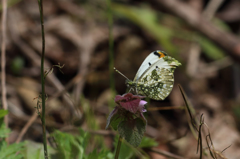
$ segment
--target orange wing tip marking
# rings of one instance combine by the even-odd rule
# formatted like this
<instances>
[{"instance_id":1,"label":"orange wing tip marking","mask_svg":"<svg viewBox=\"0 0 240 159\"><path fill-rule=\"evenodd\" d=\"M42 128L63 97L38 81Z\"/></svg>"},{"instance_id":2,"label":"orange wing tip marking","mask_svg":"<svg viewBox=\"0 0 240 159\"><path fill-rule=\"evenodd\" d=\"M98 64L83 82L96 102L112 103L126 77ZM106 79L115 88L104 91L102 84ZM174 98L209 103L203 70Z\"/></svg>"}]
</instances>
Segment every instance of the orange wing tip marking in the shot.
<instances>
[{"instance_id":1,"label":"orange wing tip marking","mask_svg":"<svg viewBox=\"0 0 240 159\"><path fill-rule=\"evenodd\" d=\"M162 58L166 56L165 54L159 51L158 50L159 56L160 54L159 58Z\"/></svg>"}]
</instances>

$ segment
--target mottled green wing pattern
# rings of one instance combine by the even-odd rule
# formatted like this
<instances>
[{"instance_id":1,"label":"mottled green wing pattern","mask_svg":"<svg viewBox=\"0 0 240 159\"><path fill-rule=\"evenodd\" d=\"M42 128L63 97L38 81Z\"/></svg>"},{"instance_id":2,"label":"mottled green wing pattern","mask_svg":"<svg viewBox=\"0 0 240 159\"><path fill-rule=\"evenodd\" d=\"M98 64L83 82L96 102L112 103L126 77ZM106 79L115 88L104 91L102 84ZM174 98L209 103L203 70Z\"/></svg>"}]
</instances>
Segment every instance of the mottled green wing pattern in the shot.
<instances>
[{"instance_id":1,"label":"mottled green wing pattern","mask_svg":"<svg viewBox=\"0 0 240 159\"><path fill-rule=\"evenodd\" d=\"M144 63L148 62L149 66L147 67L145 63L146 70L144 72L140 70L140 71L137 72L143 72L140 76L137 74L133 81L127 80L127 86L130 87L130 91L131 91L140 95L143 95L156 100L163 100L169 95L172 90L174 82L174 77L173 73L177 66L181 65L182 64L170 56L166 56L159 59L154 63L149 62L145 60ZM145 68L140 67L143 69Z\"/></svg>"},{"instance_id":2,"label":"mottled green wing pattern","mask_svg":"<svg viewBox=\"0 0 240 159\"><path fill-rule=\"evenodd\" d=\"M176 67L172 67L174 68L158 68L154 69L151 73L147 74L144 78L140 79L137 84L137 93L141 95L144 95L152 99L159 100L163 100L169 95L172 90L174 81L174 77L173 73Z\"/></svg>"},{"instance_id":3,"label":"mottled green wing pattern","mask_svg":"<svg viewBox=\"0 0 240 159\"><path fill-rule=\"evenodd\" d=\"M169 56L165 56L157 61L157 62L151 65L142 75L137 82L135 80L137 88L136 89L138 94L147 96L148 97L152 99L159 100L163 100L169 95L172 90L174 82L174 70L175 70L177 66L182 65L177 60Z\"/></svg>"}]
</instances>

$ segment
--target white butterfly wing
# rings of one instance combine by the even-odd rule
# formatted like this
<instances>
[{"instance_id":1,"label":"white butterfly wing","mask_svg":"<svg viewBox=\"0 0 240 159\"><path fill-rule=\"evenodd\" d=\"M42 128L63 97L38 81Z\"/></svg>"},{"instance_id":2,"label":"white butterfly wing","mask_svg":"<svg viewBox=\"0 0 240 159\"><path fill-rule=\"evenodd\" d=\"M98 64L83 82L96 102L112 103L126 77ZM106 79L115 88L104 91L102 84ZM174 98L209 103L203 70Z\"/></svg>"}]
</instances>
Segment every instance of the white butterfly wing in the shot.
<instances>
[{"instance_id":1,"label":"white butterfly wing","mask_svg":"<svg viewBox=\"0 0 240 159\"><path fill-rule=\"evenodd\" d=\"M153 71L155 69L159 68L172 69L170 68L174 69L178 66L181 65L178 61L173 58L169 56L165 56L165 57L159 59L154 63L146 69L143 72L139 78L138 76L138 80L135 81L138 81L142 79L147 75Z\"/></svg>"},{"instance_id":2,"label":"white butterfly wing","mask_svg":"<svg viewBox=\"0 0 240 159\"><path fill-rule=\"evenodd\" d=\"M174 71L177 66L181 65L178 61L173 58L169 56L164 56L166 57L161 58L156 62L153 64L146 70L142 74L139 78L137 82L138 84L137 88L140 94L150 97L152 99L158 100L162 100L166 98L170 93L173 87L174 79Z\"/></svg>"},{"instance_id":3,"label":"white butterfly wing","mask_svg":"<svg viewBox=\"0 0 240 159\"><path fill-rule=\"evenodd\" d=\"M143 95L156 100L162 100L166 98L168 96L172 89L174 81L174 74L173 76L174 71L177 66L182 65L178 61L171 57L166 54L165 52L157 50L149 54L146 59L145 59L137 72L135 77L133 81L129 81L127 82L129 87L134 88L129 90L135 90L137 94Z\"/></svg>"},{"instance_id":4,"label":"white butterfly wing","mask_svg":"<svg viewBox=\"0 0 240 159\"><path fill-rule=\"evenodd\" d=\"M137 72L133 81L138 81L138 80L143 73L153 64L157 62L159 60L159 56L155 55L153 51L152 53L149 54L143 62Z\"/></svg>"}]
</instances>

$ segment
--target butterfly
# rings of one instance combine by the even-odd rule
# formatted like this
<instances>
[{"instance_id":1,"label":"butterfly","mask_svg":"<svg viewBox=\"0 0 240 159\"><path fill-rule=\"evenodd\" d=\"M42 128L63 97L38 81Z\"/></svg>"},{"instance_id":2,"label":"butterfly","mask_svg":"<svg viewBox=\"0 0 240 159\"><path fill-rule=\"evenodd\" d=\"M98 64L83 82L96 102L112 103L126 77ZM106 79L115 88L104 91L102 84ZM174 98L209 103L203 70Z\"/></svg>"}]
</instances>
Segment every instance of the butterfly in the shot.
<instances>
[{"instance_id":1,"label":"butterfly","mask_svg":"<svg viewBox=\"0 0 240 159\"><path fill-rule=\"evenodd\" d=\"M172 90L174 82L174 73L173 75L175 68L181 65L181 63L180 62L173 58L163 51L162 51L156 50L158 51L154 51L148 55L141 65L137 72L133 81L129 79L117 70L116 71L126 78L126 83L128 88L129 86L129 91L140 95L143 95L155 100L163 100L169 95Z\"/></svg>"}]
</instances>

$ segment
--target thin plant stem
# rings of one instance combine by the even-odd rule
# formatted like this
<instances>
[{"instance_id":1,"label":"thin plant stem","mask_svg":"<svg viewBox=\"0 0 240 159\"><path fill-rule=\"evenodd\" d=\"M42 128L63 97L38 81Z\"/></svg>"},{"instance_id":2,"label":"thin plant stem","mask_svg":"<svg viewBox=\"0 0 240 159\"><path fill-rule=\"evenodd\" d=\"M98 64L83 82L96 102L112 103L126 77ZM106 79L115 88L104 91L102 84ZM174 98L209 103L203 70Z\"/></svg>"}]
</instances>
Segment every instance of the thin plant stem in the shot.
<instances>
[{"instance_id":1,"label":"thin plant stem","mask_svg":"<svg viewBox=\"0 0 240 159\"><path fill-rule=\"evenodd\" d=\"M169 152L162 150L161 150L157 148L153 148L155 147L149 149L149 150L158 154L165 156L166 158L177 159L189 159L187 158L173 154Z\"/></svg>"},{"instance_id":2,"label":"thin plant stem","mask_svg":"<svg viewBox=\"0 0 240 159\"><path fill-rule=\"evenodd\" d=\"M45 78L44 65L45 49L45 39L44 26L43 13L43 9L42 0L38 0L40 14L41 24L42 41L42 47L41 64L41 76L42 92L42 96L41 94L42 100L42 113L40 117L41 117L42 124L43 136L44 155L45 159L48 159L47 143L46 138L46 132L45 115Z\"/></svg>"},{"instance_id":3,"label":"thin plant stem","mask_svg":"<svg viewBox=\"0 0 240 159\"><path fill-rule=\"evenodd\" d=\"M110 83L110 87L112 95L114 95L115 90L114 83L114 69L113 71L114 65L114 47L113 30L113 18L111 4L111 0L107 0L108 12L108 18L109 34L109 67ZM115 103L111 103L110 105L114 104Z\"/></svg>"},{"instance_id":4,"label":"thin plant stem","mask_svg":"<svg viewBox=\"0 0 240 159\"><path fill-rule=\"evenodd\" d=\"M185 103L186 107L185 112L186 110L186 114L189 114L189 121L188 123L192 133L197 140L198 137L195 131L194 132L194 128L197 132L198 130L196 126L196 124L197 122L195 118L194 119L192 113L194 113L194 110L190 104L188 104L188 101L185 93L182 87L180 86L182 85L178 85L179 88Z\"/></svg>"},{"instance_id":5,"label":"thin plant stem","mask_svg":"<svg viewBox=\"0 0 240 159\"><path fill-rule=\"evenodd\" d=\"M119 138L116 151L115 155L115 159L118 159L120 151L122 140L123 140L121 136L119 136Z\"/></svg>"},{"instance_id":6,"label":"thin plant stem","mask_svg":"<svg viewBox=\"0 0 240 159\"><path fill-rule=\"evenodd\" d=\"M6 29L7 11L7 0L2 0L3 11L2 16L2 36L1 53L1 75L2 81L1 79L2 93L2 101L3 109L7 110L8 109L7 100L7 96L6 98L7 93L6 86L6 74L5 70L6 62ZM4 117L4 122L6 126L7 128L8 126L8 117L6 114ZM6 142L8 143L8 138L6 138Z\"/></svg>"}]
</instances>

